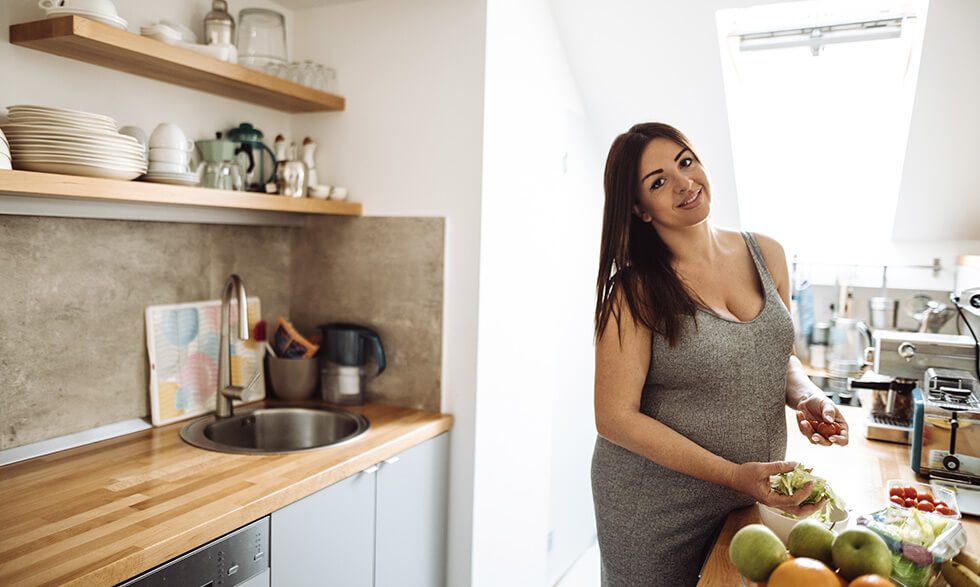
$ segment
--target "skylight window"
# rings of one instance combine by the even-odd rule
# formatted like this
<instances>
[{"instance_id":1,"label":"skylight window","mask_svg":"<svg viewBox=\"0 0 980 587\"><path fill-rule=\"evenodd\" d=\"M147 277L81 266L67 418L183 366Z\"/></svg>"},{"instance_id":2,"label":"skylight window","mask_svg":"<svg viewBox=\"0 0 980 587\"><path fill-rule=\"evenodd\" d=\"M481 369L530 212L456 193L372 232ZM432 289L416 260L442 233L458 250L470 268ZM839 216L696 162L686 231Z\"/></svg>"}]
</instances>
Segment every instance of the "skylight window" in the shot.
<instances>
[{"instance_id":1,"label":"skylight window","mask_svg":"<svg viewBox=\"0 0 980 587\"><path fill-rule=\"evenodd\" d=\"M927 0L837 2L814 1L782 3L717 12L717 19L742 229L770 234L782 243L790 256L844 263L874 262L875 244L891 238L916 83Z\"/></svg>"}]
</instances>

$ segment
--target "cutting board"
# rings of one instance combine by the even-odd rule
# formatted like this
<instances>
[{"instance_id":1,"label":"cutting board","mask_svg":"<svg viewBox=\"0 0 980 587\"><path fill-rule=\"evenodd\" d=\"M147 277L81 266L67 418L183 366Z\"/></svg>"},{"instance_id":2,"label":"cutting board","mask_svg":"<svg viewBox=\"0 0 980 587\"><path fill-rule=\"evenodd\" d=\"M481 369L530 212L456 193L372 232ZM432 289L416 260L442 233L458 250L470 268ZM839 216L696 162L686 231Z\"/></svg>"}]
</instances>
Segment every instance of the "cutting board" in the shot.
<instances>
[{"instance_id":1,"label":"cutting board","mask_svg":"<svg viewBox=\"0 0 980 587\"><path fill-rule=\"evenodd\" d=\"M217 386L221 304L220 299L182 304L147 306L146 313L147 346L150 368L150 407L152 424L158 426L186 419L213 411ZM259 378L244 401L252 401L263 398L265 388L262 371L263 347L252 339L240 342L234 334L237 329L237 302L231 301L231 376L233 385L245 385L258 370ZM247 311L250 336L256 324L261 318L260 299L249 297Z\"/></svg>"}]
</instances>

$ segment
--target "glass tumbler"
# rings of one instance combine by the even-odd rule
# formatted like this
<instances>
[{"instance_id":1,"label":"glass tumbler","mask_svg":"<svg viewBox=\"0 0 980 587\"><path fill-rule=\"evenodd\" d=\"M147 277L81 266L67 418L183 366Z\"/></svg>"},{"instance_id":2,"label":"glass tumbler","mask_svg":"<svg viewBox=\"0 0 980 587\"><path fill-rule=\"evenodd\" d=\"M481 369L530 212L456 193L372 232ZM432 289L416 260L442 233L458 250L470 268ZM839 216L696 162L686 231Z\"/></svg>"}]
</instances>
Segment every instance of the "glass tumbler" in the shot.
<instances>
[{"instance_id":1,"label":"glass tumbler","mask_svg":"<svg viewBox=\"0 0 980 587\"><path fill-rule=\"evenodd\" d=\"M287 63L285 22L282 14L271 10L258 8L247 8L241 10L238 15L237 40L237 45L239 56L239 64L256 69L262 69L272 63Z\"/></svg>"}]
</instances>

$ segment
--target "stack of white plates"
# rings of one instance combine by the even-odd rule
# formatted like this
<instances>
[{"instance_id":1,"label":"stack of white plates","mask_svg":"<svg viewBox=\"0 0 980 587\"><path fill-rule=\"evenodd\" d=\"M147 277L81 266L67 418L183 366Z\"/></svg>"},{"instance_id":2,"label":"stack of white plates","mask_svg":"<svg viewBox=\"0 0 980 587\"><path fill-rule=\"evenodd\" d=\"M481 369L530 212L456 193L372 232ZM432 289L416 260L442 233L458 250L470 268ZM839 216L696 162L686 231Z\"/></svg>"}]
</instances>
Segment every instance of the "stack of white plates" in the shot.
<instances>
[{"instance_id":1,"label":"stack of white plates","mask_svg":"<svg viewBox=\"0 0 980 587\"><path fill-rule=\"evenodd\" d=\"M12 165L9 144L3 132L0 130L0 170L8 170L12 169Z\"/></svg>"},{"instance_id":2,"label":"stack of white plates","mask_svg":"<svg viewBox=\"0 0 980 587\"><path fill-rule=\"evenodd\" d=\"M53 18L58 16L71 15L76 15L124 30L128 30L128 26L127 22L115 13L115 6L110 2L100 10L65 7L55 5L51 7L41 6L45 11L47 18Z\"/></svg>"},{"instance_id":3,"label":"stack of white plates","mask_svg":"<svg viewBox=\"0 0 980 587\"><path fill-rule=\"evenodd\" d=\"M143 146L135 138L117 133L115 121L103 115L33 105L16 105L8 107L9 122L2 127L9 142L13 162L17 169L127 180L134 179L147 171Z\"/></svg>"}]
</instances>

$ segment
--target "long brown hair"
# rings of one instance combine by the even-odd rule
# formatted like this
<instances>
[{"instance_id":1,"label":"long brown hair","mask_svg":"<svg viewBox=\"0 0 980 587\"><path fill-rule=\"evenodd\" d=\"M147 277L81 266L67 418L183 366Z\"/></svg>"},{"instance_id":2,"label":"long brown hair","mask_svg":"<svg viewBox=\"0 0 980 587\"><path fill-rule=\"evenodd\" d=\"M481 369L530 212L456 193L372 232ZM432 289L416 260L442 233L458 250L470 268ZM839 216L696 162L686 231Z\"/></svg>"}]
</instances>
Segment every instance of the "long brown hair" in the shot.
<instances>
[{"instance_id":1,"label":"long brown hair","mask_svg":"<svg viewBox=\"0 0 980 587\"><path fill-rule=\"evenodd\" d=\"M687 137L676 128L662 123L641 123L616 138L610 148L606 163L604 179L605 196L595 319L596 338L601 337L611 315L620 327L622 303L627 304L635 322L666 338L670 347L675 347L682 329L681 319L684 315L695 317L697 305L696 298L681 281L671 264L673 255L654 227L634 214L632 209L639 199L639 160L648 143L655 138L666 138L689 150L696 159L700 160Z\"/></svg>"}]
</instances>

